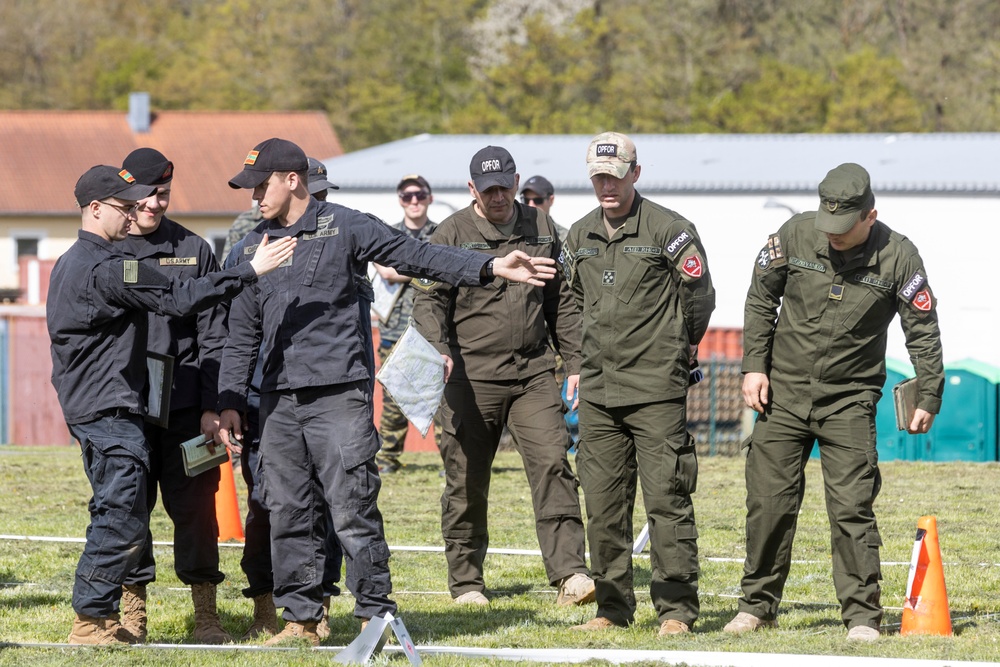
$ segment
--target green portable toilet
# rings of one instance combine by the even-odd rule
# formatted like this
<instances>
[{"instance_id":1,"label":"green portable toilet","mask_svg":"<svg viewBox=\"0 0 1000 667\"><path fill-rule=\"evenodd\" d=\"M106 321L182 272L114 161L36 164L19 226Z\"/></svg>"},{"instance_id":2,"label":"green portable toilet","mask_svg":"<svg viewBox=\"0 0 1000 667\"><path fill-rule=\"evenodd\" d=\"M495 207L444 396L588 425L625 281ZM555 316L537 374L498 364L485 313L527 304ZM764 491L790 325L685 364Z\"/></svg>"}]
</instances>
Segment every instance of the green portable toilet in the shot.
<instances>
[{"instance_id":1,"label":"green portable toilet","mask_svg":"<svg viewBox=\"0 0 1000 667\"><path fill-rule=\"evenodd\" d=\"M912 435L904 431L897 430L892 390L896 384L914 375L912 367L909 363L886 358L886 378L882 391L882 396L876 406L877 451L880 461L905 460L913 460L923 439L923 435ZM820 458L819 446L814 444L810 458Z\"/></svg>"},{"instance_id":2,"label":"green portable toilet","mask_svg":"<svg viewBox=\"0 0 1000 667\"><path fill-rule=\"evenodd\" d=\"M886 380L882 390L882 396L876 406L877 449L879 461L906 460L914 460L920 449L918 445L922 444L923 435L913 435L897 429L893 393L893 387L901 381L914 376L913 367L908 363L887 357L886 362Z\"/></svg>"},{"instance_id":3,"label":"green portable toilet","mask_svg":"<svg viewBox=\"0 0 1000 667\"><path fill-rule=\"evenodd\" d=\"M970 358L945 365L945 386L941 410L925 440L922 458L932 461L965 461L982 462L998 460L998 407L1000 379L1000 368Z\"/></svg>"}]
</instances>

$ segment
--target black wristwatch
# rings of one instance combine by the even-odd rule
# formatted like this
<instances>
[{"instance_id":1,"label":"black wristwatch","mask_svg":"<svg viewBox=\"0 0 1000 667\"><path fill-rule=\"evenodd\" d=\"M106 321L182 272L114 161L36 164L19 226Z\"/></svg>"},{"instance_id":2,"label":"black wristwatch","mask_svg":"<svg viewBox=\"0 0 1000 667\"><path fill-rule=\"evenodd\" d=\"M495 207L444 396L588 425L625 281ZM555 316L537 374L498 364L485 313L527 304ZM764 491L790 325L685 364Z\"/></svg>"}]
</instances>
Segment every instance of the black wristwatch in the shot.
<instances>
[{"instance_id":1,"label":"black wristwatch","mask_svg":"<svg viewBox=\"0 0 1000 667\"><path fill-rule=\"evenodd\" d=\"M487 262L484 267L486 278L489 280L493 280L495 276L493 270L495 258L490 258Z\"/></svg>"}]
</instances>

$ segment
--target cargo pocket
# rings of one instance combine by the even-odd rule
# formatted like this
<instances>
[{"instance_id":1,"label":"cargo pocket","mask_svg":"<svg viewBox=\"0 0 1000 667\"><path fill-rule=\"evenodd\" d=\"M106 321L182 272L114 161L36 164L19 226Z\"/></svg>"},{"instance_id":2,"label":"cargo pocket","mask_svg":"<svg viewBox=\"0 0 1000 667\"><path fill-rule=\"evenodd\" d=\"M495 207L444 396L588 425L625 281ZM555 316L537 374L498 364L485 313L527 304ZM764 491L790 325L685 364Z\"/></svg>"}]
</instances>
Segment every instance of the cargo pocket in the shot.
<instances>
[{"instance_id":1,"label":"cargo pocket","mask_svg":"<svg viewBox=\"0 0 1000 667\"><path fill-rule=\"evenodd\" d=\"M673 441L667 441L670 456L673 460L673 465L667 468L673 470L673 494L685 496L695 493L697 487L698 465L694 436L686 431L684 440L680 443Z\"/></svg>"}]
</instances>

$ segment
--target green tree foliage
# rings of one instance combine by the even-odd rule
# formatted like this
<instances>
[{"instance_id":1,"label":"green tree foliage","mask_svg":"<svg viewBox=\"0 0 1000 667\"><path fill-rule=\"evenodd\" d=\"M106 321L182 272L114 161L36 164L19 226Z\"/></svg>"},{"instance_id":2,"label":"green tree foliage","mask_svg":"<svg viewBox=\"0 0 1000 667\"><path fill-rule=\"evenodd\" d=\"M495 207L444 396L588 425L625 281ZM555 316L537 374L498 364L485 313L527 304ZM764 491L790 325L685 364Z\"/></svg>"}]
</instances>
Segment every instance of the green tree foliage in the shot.
<instances>
[{"instance_id":1,"label":"green tree foliage","mask_svg":"<svg viewBox=\"0 0 1000 667\"><path fill-rule=\"evenodd\" d=\"M812 132L995 131L1000 120L1000 4L993 0L721 0L385 0L291 0L278 4L261 0L5 0L0 7L0 109L125 109L130 91L149 91L155 109L324 109L348 151L424 132L589 133L611 128L632 132Z\"/></svg>"}]
</instances>

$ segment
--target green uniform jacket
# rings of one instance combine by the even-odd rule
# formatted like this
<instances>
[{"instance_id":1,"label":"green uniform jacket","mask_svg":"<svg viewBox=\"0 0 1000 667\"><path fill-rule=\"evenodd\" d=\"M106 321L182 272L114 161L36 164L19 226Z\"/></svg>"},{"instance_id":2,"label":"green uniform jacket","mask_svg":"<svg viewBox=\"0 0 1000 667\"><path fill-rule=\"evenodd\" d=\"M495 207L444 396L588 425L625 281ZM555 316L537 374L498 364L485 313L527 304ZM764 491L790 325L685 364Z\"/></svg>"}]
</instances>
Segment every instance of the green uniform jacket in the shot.
<instances>
[{"instance_id":1,"label":"green uniform jacket","mask_svg":"<svg viewBox=\"0 0 1000 667\"><path fill-rule=\"evenodd\" d=\"M565 271L583 315L583 364L581 372L581 395L591 402L611 408L673 399L686 395L689 383L689 345L697 344L706 332L716 300L704 249L693 224L678 214L641 197L637 192L631 211L622 228L609 241L600 206L572 226L565 244Z\"/></svg>"},{"instance_id":2,"label":"green uniform jacket","mask_svg":"<svg viewBox=\"0 0 1000 667\"><path fill-rule=\"evenodd\" d=\"M885 379L885 359L888 325L899 312L910 358L917 373L920 397L918 407L935 415L940 409L944 375L936 306L919 253L909 240L876 220L861 254L836 270L826 235L814 229L815 212L806 212L789 219L759 253L745 307L743 372L768 373L773 400L802 419L821 419L856 401L878 402Z\"/></svg>"},{"instance_id":3,"label":"green uniform jacket","mask_svg":"<svg viewBox=\"0 0 1000 667\"><path fill-rule=\"evenodd\" d=\"M412 319L419 332L440 352L451 357L454 363L451 379L490 380L516 380L528 378L555 367L555 358L548 341L549 331L570 375L580 373L580 315L568 286L559 274L542 288L497 278L484 287L455 287L444 283L415 279L410 283L416 290ZM477 214L472 205L445 218L430 238L430 242L476 250L498 257L518 249L532 256L559 258L561 245L554 225L544 212L515 202L517 219L510 237L503 236L495 226Z\"/></svg>"}]
</instances>

